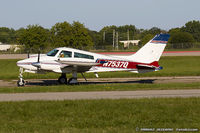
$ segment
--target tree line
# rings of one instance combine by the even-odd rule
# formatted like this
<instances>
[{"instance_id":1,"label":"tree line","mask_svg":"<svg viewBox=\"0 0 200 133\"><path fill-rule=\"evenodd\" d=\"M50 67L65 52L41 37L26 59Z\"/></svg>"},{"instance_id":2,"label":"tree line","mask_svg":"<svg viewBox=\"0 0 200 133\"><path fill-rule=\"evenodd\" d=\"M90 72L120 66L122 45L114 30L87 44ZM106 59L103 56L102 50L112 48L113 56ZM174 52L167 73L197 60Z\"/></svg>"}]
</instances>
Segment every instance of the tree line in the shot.
<instances>
[{"instance_id":1,"label":"tree line","mask_svg":"<svg viewBox=\"0 0 200 133\"><path fill-rule=\"evenodd\" d=\"M87 28L81 23L76 21L71 24L65 21L66 22L57 23L49 29L47 29L39 25L29 25L25 28L21 28L16 30L12 29L14 28L0 27L0 43L17 44L21 44L24 48L25 51L29 50L31 51L44 50L48 48L63 47L69 47L88 50L91 49L106 46L112 46L114 40L113 39L114 35L118 40L116 41L125 40L141 40L140 45L143 45L151 39L157 34L162 33L169 33L171 36L169 42L168 48L189 48L193 47L195 42L200 42L200 21L193 20L186 23L183 27L173 28L168 31L163 30L157 27L154 27L150 29L138 29L133 25L115 26L115 25L103 27L100 31L92 31Z\"/></svg>"}]
</instances>

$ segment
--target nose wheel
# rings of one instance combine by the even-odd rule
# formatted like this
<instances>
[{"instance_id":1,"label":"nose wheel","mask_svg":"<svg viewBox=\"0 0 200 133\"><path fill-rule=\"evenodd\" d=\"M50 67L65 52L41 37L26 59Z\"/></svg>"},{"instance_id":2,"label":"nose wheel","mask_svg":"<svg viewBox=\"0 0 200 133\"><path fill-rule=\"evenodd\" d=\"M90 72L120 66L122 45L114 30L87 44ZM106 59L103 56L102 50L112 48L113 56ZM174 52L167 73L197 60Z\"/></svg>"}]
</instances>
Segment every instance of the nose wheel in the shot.
<instances>
[{"instance_id":1,"label":"nose wheel","mask_svg":"<svg viewBox=\"0 0 200 133\"><path fill-rule=\"evenodd\" d=\"M20 68L19 71L19 80L17 82L17 86L20 87L24 86L25 84L25 82L23 78L23 68Z\"/></svg>"},{"instance_id":2,"label":"nose wheel","mask_svg":"<svg viewBox=\"0 0 200 133\"><path fill-rule=\"evenodd\" d=\"M17 82L18 87L21 87L25 85L25 82L21 77Z\"/></svg>"}]
</instances>

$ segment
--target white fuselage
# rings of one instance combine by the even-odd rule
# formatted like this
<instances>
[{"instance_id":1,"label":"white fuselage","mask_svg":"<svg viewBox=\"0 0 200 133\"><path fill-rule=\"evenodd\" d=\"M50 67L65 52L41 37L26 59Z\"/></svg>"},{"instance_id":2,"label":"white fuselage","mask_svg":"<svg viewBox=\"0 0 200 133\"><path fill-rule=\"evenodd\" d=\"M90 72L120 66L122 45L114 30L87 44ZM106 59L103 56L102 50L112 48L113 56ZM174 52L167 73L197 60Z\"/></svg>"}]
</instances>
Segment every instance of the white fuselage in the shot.
<instances>
[{"instance_id":1,"label":"white fuselage","mask_svg":"<svg viewBox=\"0 0 200 133\"><path fill-rule=\"evenodd\" d=\"M53 56L48 56L48 54L42 54L41 53L40 58L38 63L38 55L32 55L31 57L17 62L17 65L22 68L25 69L25 72L39 73L40 72L47 72L66 73L71 73L72 71L83 72L94 72L113 71L123 71L127 70L127 67L123 67L124 64L121 63L128 62L129 60L123 58L111 56L104 55L85 51L69 48L57 48L58 52ZM105 64L104 62L104 67L98 66L97 60L115 60L113 61L115 62L106 63L108 64L105 68L106 62ZM71 57L61 57L61 52L66 51L71 52ZM85 55L85 57L77 57L77 53ZM128 69L129 71L133 71L135 69ZM115 63L117 60L119 65Z\"/></svg>"}]
</instances>

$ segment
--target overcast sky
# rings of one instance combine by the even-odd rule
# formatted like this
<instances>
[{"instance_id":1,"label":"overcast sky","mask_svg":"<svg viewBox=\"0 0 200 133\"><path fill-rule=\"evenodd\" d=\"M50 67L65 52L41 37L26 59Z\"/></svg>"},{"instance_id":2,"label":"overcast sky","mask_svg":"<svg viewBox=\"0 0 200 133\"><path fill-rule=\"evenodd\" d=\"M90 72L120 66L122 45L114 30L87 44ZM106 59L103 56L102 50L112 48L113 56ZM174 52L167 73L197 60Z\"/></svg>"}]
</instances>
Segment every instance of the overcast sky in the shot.
<instances>
[{"instance_id":1,"label":"overcast sky","mask_svg":"<svg viewBox=\"0 0 200 133\"><path fill-rule=\"evenodd\" d=\"M105 26L112 25L118 25L132 24L139 28L148 29L155 26L167 30L171 28L179 27L183 26L187 22L193 20L200 20L200 0L0 0L0 27L8 27L18 29L21 27L25 27L30 24L38 24L46 28L50 28L52 26L56 23L66 21L71 23L74 21L78 21L82 23L91 30L96 30L98 31Z\"/></svg>"}]
</instances>

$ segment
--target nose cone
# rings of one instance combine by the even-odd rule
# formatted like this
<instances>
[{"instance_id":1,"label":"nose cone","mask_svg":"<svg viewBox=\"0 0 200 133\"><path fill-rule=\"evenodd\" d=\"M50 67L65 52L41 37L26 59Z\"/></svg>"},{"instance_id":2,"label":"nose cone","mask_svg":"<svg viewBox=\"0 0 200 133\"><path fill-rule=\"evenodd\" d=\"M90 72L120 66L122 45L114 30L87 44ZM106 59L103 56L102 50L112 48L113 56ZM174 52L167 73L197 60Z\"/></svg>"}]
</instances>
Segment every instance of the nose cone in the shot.
<instances>
[{"instance_id":1,"label":"nose cone","mask_svg":"<svg viewBox=\"0 0 200 133\"><path fill-rule=\"evenodd\" d=\"M16 63L18 67L22 67L24 64L24 60L18 60L20 61L16 61L18 62Z\"/></svg>"},{"instance_id":2,"label":"nose cone","mask_svg":"<svg viewBox=\"0 0 200 133\"><path fill-rule=\"evenodd\" d=\"M31 65L33 63L29 60L31 59L23 59L25 60L20 60L17 62L17 66L24 68L27 66Z\"/></svg>"},{"instance_id":3,"label":"nose cone","mask_svg":"<svg viewBox=\"0 0 200 133\"><path fill-rule=\"evenodd\" d=\"M37 70L38 67L37 66L33 66L34 61L36 63L37 62L37 58L27 58L29 59L20 60L16 63L18 67L28 70L33 70L33 71Z\"/></svg>"}]
</instances>

